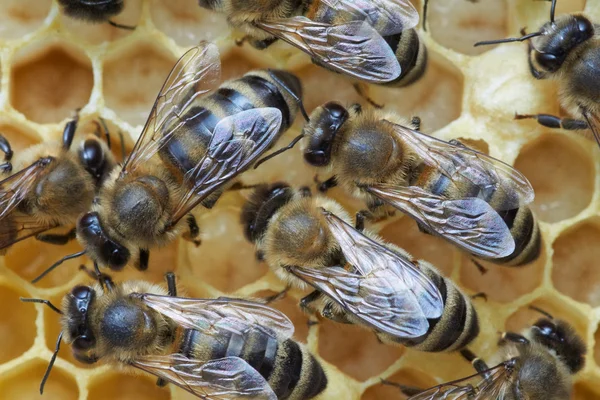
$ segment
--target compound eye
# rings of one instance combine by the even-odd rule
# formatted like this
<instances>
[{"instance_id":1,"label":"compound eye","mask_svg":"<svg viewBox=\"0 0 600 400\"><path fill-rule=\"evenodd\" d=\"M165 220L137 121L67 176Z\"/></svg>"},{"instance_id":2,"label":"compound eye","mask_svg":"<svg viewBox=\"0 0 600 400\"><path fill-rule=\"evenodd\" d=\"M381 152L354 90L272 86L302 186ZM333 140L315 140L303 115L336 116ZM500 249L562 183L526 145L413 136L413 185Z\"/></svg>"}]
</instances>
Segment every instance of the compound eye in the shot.
<instances>
[{"instance_id":1,"label":"compound eye","mask_svg":"<svg viewBox=\"0 0 600 400\"><path fill-rule=\"evenodd\" d=\"M80 336L76 338L72 344L73 348L77 350L82 351L88 350L94 346L95 344L95 340L86 336Z\"/></svg>"},{"instance_id":2,"label":"compound eye","mask_svg":"<svg viewBox=\"0 0 600 400\"><path fill-rule=\"evenodd\" d=\"M130 254L128 250L124 248L115 248L112 252L109 259L109 264L111 269L116 270L120 270L125 267L125 266L129 260Z\"/></svg>"},{"instance_id":3,"label":"compound eye","mask_svg":"<svg viewBox=\"0 0 600 400\"><path fill-rule=\"evenodd\" d=\"M317 151L311 151L309 152L307 151L304 156L306 162L313 166L324 166L328 164L330 160L323 151L319 150L315 150Z\"/></svg>"},{"instance_id":4,"label":"compound eye","mask_svg":"<svg viewBox=\"0 0 600 400\"><path fill-rule=\"evenodd\" d=\"M82 151L81 155L86 166L96 169L101 166L104 162L104 153L102 148L98 141L91 139L89 139L84 142Z\"/></svg>"},{"instance_id":5,"label":"compound eye","mask_svg":"<svg viewBox=\"0 0 600 400\"><path fill-rule=\"evenodd\" d=\"M559 336L556 329L556 325L551 321L543 319L539 321L534 325L539 329L539 332L545 337L550 339L554 341L561 341L564 339Z\"/></svg>"},{"instance_id":6,"label":"compound eye","mask_svg":"<svg viewBox=\"0 0 600 400\"><path fill-rule=\"evenodd\" d=\"M87 213L83 215L79 221L79 225L84 228L88 228L89 227L96 224L98 220L97 215L94 213Z\"/></svg>"},{"instance_id":7,"label":"compound eye","mask_svg":"<svg viewBox=\"0 0 600 400\"><path fill-rule=\"evenodd\" d=\"M83 286L79 285L72 289L71 294L74 297L80 300L84 300L89 298L91 292L91 288L87 286Z\"/></svg>"},{"instance_id":8,"label":"compound eye","mask_svg":"<svg viewBox=\"0 0 600 400\"><path fill-rule=\"evenodd\" d=\"M591 22L586 18L579 18L577 23L578 29L581 32L586 34L586 36L591 37L594 33L594 28Z\"/></svg>"}]
</instances>

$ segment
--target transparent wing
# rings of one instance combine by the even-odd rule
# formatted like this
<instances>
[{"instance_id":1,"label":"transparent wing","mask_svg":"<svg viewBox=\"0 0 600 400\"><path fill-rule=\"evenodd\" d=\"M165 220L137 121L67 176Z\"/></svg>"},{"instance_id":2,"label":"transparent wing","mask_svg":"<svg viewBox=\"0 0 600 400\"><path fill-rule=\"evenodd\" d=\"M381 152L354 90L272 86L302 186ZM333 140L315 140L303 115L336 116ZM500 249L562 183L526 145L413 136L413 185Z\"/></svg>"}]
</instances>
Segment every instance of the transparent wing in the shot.
<instances>
[{"instance_id":1,"label":"transparent wing","mask_svg":"<svg viewBox=\"0 0 600 400\"><path fill-rule=\"evenodd\" d=\"M236 357L227 357L206 362L190 359L180 354L169 354L165 355L147 356L138 358L131 364L135 367L152 374L178 386L202 399L209 400L230 400L235 399L270 400L277 400L277 397L265 379L243 359Z\"/></svg>"},{"instance_id":2,"label":"transparent wing","mask_svg":"<svg viewBox=\"0 0 600 400\"><path fill-rule=\"evenodd\" d=\"M291 272L329 296L345 309L373 328L398 337L410 338L422 336L430 328L427 319L440 317L444 306L442 296L434 283L407 258L390 250L362 234L331 213L324 211L330 229L340 246L345 258L358 272L353 272L337 266L319 269L296 267L290 267Z\"/></svg>"},{"instance_id":3,"label":"transparent wing","mask_svg":"<svg viewBox=\"0 0 600 400\"><path fill-rule=\"evenodd\" d=\"M508 227L500 215L486 202L478 198L450 199L434 195L418 187L402 187L383 184L367 187L368 191L394 207L414 218L432 233L437 234L468 252L480 257L499 258L511 255L515 248L515 243Z\"/></svg>"},{"instance_id":4,"label":"transparent wing","mask_svg":"<svg viewBox=\"0 0 600 400\"><path fill-rule=\"evenodd\" d=\"M220 58L217 46L210 43L203 42L198 46L192 48L181 57L171 71L159 93L140 136L136 142L121 171L121 176L136 169L140 165L147 161L155 154L169 141L172 136L185 122L182 118L188 108L193 104L196 99L217 86L220 80Z\"/></svg>"},{"instance_id":5,"label":"transparent wing","mask_svg":"<svg viewBox=\"0 0 600 400\"><path fill-rule=\"evenodd\" d=\"M141 299L151 308L164 315L186 328L200 330L206 333L215 335L224 330L240 335L251 329L260 329L271 336L278 336L283 339L291 337L294 332L294 327L291 321L284 314L277 310L258 303L244 300L224 298L210 299L199 299L163 296L148 294L140 294Z\"/></svg>"},{"instance_id":6,"label":"transparent wing","mask_svg":"<svg viewBox=\"0 0 600 400\"><path fill-rule=\"evenodd\" d=\"M366 21L378 31L383 36L392 35L414 27L418 24L419 18L419 14L413 5L407 0L321 0L319 7L323 7L331 9L338 15L343 15L347 13L348 17L342 19L348 21Z\"/></svg>"},{"instance_id":7,"label":"transparent wing","mask_svg":"<svg viewBox=\"0 0 600 400\"><path fill-rule=\"evenodd\" d=\"M34 187L40 175L44 170L55 159L52 157L46 157L40 159L23 169L8 177L0 182L0 220L6 218L26 196Z\"/></svg>"},{"instance_id":8,"label":"transparent wing","mask_svg":"<svg viewBox=\"0 0 600 400\"><path fill-rule=\"evenodd\" d=\"M247 169L273 144L279 133L282 121L281 111L276 108L257 108L244 111L222 119L215 127L206 153L196 166L185 175L183 187L187 189L175 210L173 221L173 225L213 192Z\"/></svg>"},{"instance_id":9,"label":"transparent wing","mask_svg":"<svg viewBox=\"0 0 600 400\"><path fill-rule=\"evenodd\" d=\"M501 210L511 210L530 203L534 200L534 191L527 178L518 171L507 164L501 161L461 145L455 145L400 125L391 123L399 136L429 165L437 169L456 184L467 183L471 185L476 185L479 189L479 195L474 197L480 197L486 200L493 193L498 191L503 193L503 203L497 206Z\"/></svg>"},{"instance_id":10,"label":"transparent wing","mask_svg":"<svg viewBox=\"0 0 600 400\"><path fill-rule=\"evenodd\" d=\"M36 218L31 216L19 213L12 213L0 222L0 250L6 249L15 243L59 226L58 224L48 223L43 222Z\"/></svg>"},{"instance_id":11,"label":"transparent wing","mask_svg":"<svg viewBox=\"0 0 600 400\"><path fill-rule=\"evenodd\" d=\"M313 21L303 16L298 16L293 18L260 22L256 23L260 28L287 42L310 55L315 62L335 71L372 83L382 83L392 81L400 75L401 69L394 53L379 33L366 21L354 21L343 24L335 25Z\"/></svg>"},{"instance_id":12,"label":"transparent wing","mask_svg":"<svg viewBox=\"0 0 600 400\"><path fill-rule=\"evenodd\" d=\"M514 370L514 358L495 366L484 372L485 378L480 374L475 374L465 378L435 386L409 398L409 400L490 400L502 399L501 394L504 393L511 384L511 377Z\"/></svg>"}]
</instances>

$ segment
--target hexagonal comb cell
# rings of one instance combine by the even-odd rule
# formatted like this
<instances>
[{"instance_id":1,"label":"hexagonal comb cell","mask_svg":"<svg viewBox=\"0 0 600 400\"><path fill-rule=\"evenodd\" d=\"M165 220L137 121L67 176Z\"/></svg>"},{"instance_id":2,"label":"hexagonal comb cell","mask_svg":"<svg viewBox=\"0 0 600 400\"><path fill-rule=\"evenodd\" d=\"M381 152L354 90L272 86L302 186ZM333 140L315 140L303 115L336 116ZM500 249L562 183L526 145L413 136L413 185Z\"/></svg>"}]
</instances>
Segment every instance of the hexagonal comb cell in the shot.
<instances>
[{"instance_id":1,"label":"hexagonal comb cell","mask_svg":"<svg viewBox=\"0 0 600 400\"><path fill-rule=\"evenodd\" d=\"M374 333L361 327L350 325L342 325L323 319L319 323L318 353L323 359L339 368L343 373L361 381L381 373L399 359L406 350L402 347L391 346L380 343Z\"/></svg>"},{"instance_id":2,"label":"hexagonal comb cell","mask_svg":"<svg viewBox=\"0 0 600 400\"><path fill-rule=\"evenodd\" d=\"M121 373L122 374L106 374L92 378L89 387L89 400L103 400L107 399L118 400L127 400L135 398L153 400L167 400L171 398L168 388L161 388L156 385L156 379L148 374L135 376Z\"/></svg>"},{"instance_id":3,"label":"hexagonal comb cell","mask_svg":"<svg viewBox=\"0 0 600 400\"><path fill-rule=\"evenodd\" d=\"M0 392L5 399L31 399L40 397L39 389L40 383L48 364L48 360L35 359L20 364L16 367L7 372L3 373L0 382ZM76 381L71 372L66 369L64 364L57 362L54 366L44 389L44 396L50 399L75 400L79 398L79 390Z\"/></svg>"},{"instance_id":4,"label":"hexagonal comb cell","mask_svg":"<svg viewBox=\"0 0 600 400\"><path fill-rule=\"evenodd\" d=\"M413 388L425 389L437 384L437 382L428 375L420 371L409 368L404 368L385 379L390 383L404 385ZM405 400L408 396L403 395L399 387L387 384L375 384L365 391L360 400L398 399Z\"/></svg>"},{"instance_id":5,"label":"hexagonal comb cell","mask_svg":"<svg viewBox=\"0 0 600 400\"><path fill-rule=\"evenodd\" d=\"M11 39L15 39L20 38L38 29L43 23L50 10L52 4L51 0L31 0L27 1L19 0L5 0L0 3L0 38Z\"/></svg>"},{"instance_id":6,"label":"hexagonal comb cell","mask_svg":"<svg viewBox=\"0 0 600 400\"><path fill-rule=\"evenodd\" d=\"M36 313L35 307L31 304L26 304L20 301L18 297L30 297L24 293L18 293L11 289L5 286L0 286L0 313L0 335L2 338L2 345L0 348L0 364L10 360L19 356L32 346L37 333L37 329L35 325Z\"/></svg>"},{"instance_id":7,"label":"hexagonal comb cell","mask_svg":"<svg viewBox=\"0 0 600 400\"><path fill-rule=\"evenodd\" d=\"M286 315L292 322L295 328L294 339L305 344L307 342L307 338L309 331L308 322L309 324L309 316L302 312L299 306L299 300L287 293L283 298L274 301L268 304L268 306L277 309ZM254 299L262 299L279 294L277 292L270 290L262 291L256 293L251 296Z\"/></svg>"},{"instance_id":8,"label":"hexagonal comb cell","mask_svg":"<svg viewBox=\"0 0 600 400\"><path fill-rule=\"evenodd\" d=\"M554 252L553 259L552 280L557 290L578 301L587 303L594 307L600 305L600 270L598 266L599 249L598 244L600 240L600 220L596 218L581 222L567 230L563 231L553 244Z\"/></svg>"},{"instance_id":9,"label":"hexagonal comb cell","mask_svg":"<svg viewBox=\"0 0 600 400\"><path fill-rule=\"evenodd\" d=\"M191 46L196 45L202 40L213 41L217 38L215 33L225 30L227 26L225 18L217 13L208 12L200 8L197 1L193 0L172 0L167 2L160 0L152 0L150 4L151 17L156 27L175 40L181 46Z\"/></svg>"},{"instance_id":10,"label":"hexagonal comb cell","mask_svg":"<svg viewBox=\"0 0 600 400\"><path fill-rule=\"evenodd\" d=\"M491 46L473 47L477 41L503 38L507 35L507 5L505 0L481 0L477 1L467 0L430 0L427 18L427 28L436 42L446 47L467 55L476 55L489 50Z\"/></svg>"},{"instance_id":11,"label":"hexagonal comb cell","mask_svg":"<svg viewBox=\"0 0 600 400\"><path fill-rule=\"evenodd\" d=\"M147 120L152 106L164 82L176 61L175 57L149 43L139 43L132 47L121 49L109 55L104 63L103 90L107 107L111 108L124 120L132 125L141 125Z\"/></svg>"},{"instance_id":12,"label":"hexagonal comb cell","mask_svg":"<svg viewBox=\"0 0 600 400\"><path fill-rule=\"evenodd\" d=\"M131 34L134 30L119 28L111 25L107 22L100 21L96 23L73 18L61 12L60 19L66 29L74 34L79 38L93 44L119 39ZM123 2L124 6L123 10L117 15L110 18L110 21L128 27L136 27L139 23L142 5L142 0L128 0Z\"/></svg>"},{"instance_id":13,"label":"hexagonal comb cell","mask_svg":"<svg viewBox=\"0 0 600 400\"><path fill-rule=\"evenodd\" d=\"M578 144L564 135L552 134L545 134L523 148L515 162L515 168L523 173L530 181L535 191L535 198L532 206L533 210L540 219L547 222L555 222L575 216L589 204L594 190L594 172L593 163L588 152L584 151Z\"/></svg>"},{"instance_id":14,"label":"hexagonal comb cell","mask_svg":"<svg viewBox=\"0 0 600 400\"><path fill-rule=\"evenodd\" d=\"M591 381L593 382L583 382L575 384L572 396L572 400L592 400L600 398L600 391L597 386L597 382Z\"/></svg>"},{"instance_id":15,"label":"hexagonal comb cell","mask_svg":"<svg viewBox=\"0 0 600 400\"><path fill-rule=\"evenodd\" d=\"M17 125L8 123L0 123L0 134L6 138L10 144L14 154L18 156L18 153L35 144L39 142L40 140L34 132L30 132L22 128ZM0 158L2 160L3 155Z\"/></svg>"},{"instance_id":16,"label":"hexagonal comb cell","mask_svg":"<svg viewBox=\"0 0 600 400\"><path fill-rule=\"evenodd\" d=\"M33 46L18 53L12 65L10 81L11 87L11 102L15 109L21 112L30 120L40 123L58 122L72 115L75 109L84 107L88 103L93 85L93 77L91 64L87 56L78 49L65 43L51 42Z\"/></svg>"},{"instance_id":17,"label":"hexagonal comb cell","mask_svg":"<svg viewBox=\"0 0 600 400\"><path fill-rule=\"evenodd\" d=\"M242 231L242 226L239 220L239 210L227 208L225 203L219 203L210 213L198 220L201 233L202 243L198 248L192 245L186 246L185 253L188 264L193 274L218 290L227 293L237 290L243 286L257 280L268 271L267 265L256 260L254 246L244 238ZM220 251L215 251L216 247Z\"/></svg>"}]
</instances>

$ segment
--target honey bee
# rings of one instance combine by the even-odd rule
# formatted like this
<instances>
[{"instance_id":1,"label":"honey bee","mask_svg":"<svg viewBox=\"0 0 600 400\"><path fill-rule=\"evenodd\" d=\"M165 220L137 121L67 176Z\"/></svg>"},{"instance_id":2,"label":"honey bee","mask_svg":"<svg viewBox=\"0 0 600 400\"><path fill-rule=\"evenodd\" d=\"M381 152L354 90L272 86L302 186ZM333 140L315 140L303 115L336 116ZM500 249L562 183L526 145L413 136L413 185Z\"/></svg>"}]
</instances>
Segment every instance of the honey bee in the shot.
<instances>
[{"instance_id":1,"label":"honey bee","mask_svg":"<svg viewBox=\"0 0 600 400\"><path fill-rule=\"evenodd\" d=\"M364 230L364 221L358 213L355 226L350 225L351 220L345 210L333 200L320 196L312 197L307 190L294 190L284 183L258 186L243 209L241 218L247 239L255 243L260 255L279 278L291 285L302 288L309 286L316 289L301 300L300 307L312 313L317 313L336 322L356 324L372 330L383 343L405 345L419 350L433 352L458 350L471 342L479 333L477 314L470 300L449 280L440 275L436 269L425 261L416 260L403 250L383 241L376 236Z\"/></svg>"},{"instance_id":2,"label":"honey bee","mask_svg":"<svg viewBox=\"0 0 600 400\"><path fill-rule=\"evenodd\" d=\"M136 26L129 26L116 23L109 18L111 18L121 13L124 7L124 0L58 0L63 13L69 17L84 21L91 23L107 23L117 28L128 30L134 30Z\"/></svg>"},{"instance_id":3,"label":"honey bee","mask_svg":"<svg viewBox=\"0 0 600 400\"><path fill-rule=\"evenodd\" d=\"M466 378L450 382L424 390L386 382L400 387L403 392L410 396L409 400L452 400L465 399L482 400L486 399L509 400L561 400L570 398L572 390L572 376L582 369L585 363L586 348L584 342L569 323L554 318L546 312L539 310L546 315L522 334L508 332L504 333L500 341L502 362L491 368L487 367L486 363L468 351L465 355L473 364L478 373Z\"/></svg>"},{"instance_id":4,"label":"honey bee","mask_svg":"<svg viewBox=\"0 0 600 400\"><path fill-rule=\"evenodd\" d=\"M0 251L5 252L15 243L33 236L38 240L54 244L65 244L70 240L75 239L75 229L63 234L52 234L44 232L57 227L74 225L81 214L88 210L92 203L95 193L115 166L116 162L109 148L110 141L106 144L94 135L90 134L78 142L76 146L72 146L79 118L78 115L66 124L63 133L62 143L54 142L37 144L13 156L13 152L8 140L0 134L0 149L4 154L4 163L0 165L0 174L6 176L0 183Z\"/></svg>"},{"instance_id":5,"label":"honey bee","mask_svg":"<svg viewBox=\"0 0 600 400\"><path fill-rule=\"evenodd\" d=\"M203 399L289 399L308 400L322 392L327 384L327 377L320 363L303 346L292 339L294 326L284 314L257 302L229 298L201 299L177 297L174 273L167 275L168 291L160 286L141 281L127 281L117 285L104 274L100 282L91 286L76 286L63 298L62 311L44 299L21 299L22 301L43 303L61 314L62 331L58 337L56 349L40 386L42 392L59 350L62 337L71 345L74 357L83 363L93 364L103 359L110 363L124 367L133 367L159 377L157 384L161 386L172 383Z\"/></svg>"},{"instance_id":6,"label":"honey bee","mask_svg":"<svg viewBox=\"0 0 600 400\"><path fill-rule=\"evenodd\" d=\"M597 42L594 22L580 14L571 14L563 15L555 19L556 0L552 0L550 16L550 21L546 23L536 32L526 34L525 30L521 31L522 37L478 42L475 46L521 41L528 41L528 62L531 74L536 79L555 79L559 85L559 98L562 106L573 116L580 115L583 119L564 118L546 114L523 115L517 114L516 119L532 118L545 127L572 130L580 130L591 129L596 142L600 145L600 87L596 78L600 73L600 47Z\"/></svg>"},{"instance_id":7,"label":"honey bee","mask_svg":"<svg viewBox=\"0 0 600 400\"><path fill-rule=\"evenodd\" d=\"M332 172L334 176L318 185L323 192L339 184L349 194L366 202L369 210L363 213L373 219L383 218L391 214L388 205L414 218L422 231L440 236L472 255L498 263L517 266L526 264L536 259L541 252L541 236L537 222L528 205L534 199L534 191L525 176L505 163L469 148L456 141L446 142L419 132L420 120L407 121L395 114L373 109L363 110L358 103L347 109L337 102L329 102L313 111L301 134L289 145L263 158L257 165L290 148L304 136L308 139L304 149L304 159L310 165Z\"/></svg>"},{"instance_id":8,"label":"honey bee","mask_svg":"<svg viewBox=\"0 0 600 400\"><path fill-rule=\"evenodd\" d=\"M293 122L298 109L295 101L288 92L299 98L301 94L301 84L295 76L285 71L253 71L236 80L226 82L208 96L200 97L220 81L220 63L218 49L214 44L205 43L186 52L174 67L162 88L139 138L122 166L114 169L103 185L92 208L77 221L77 238L84 248L84 252L98 265L121 271L130 261L140 270L146 270L149 260L149 249L168 244L181 234L183 238L198 244L199 227L191 211L200 204L207 209L213 207L218 198L237 176L251 166ZM284 92L280 85L289 85Z\"/></svg>"},{"instance_id":9,"label":"honey bee","mask_svg":"<svg viewBox=\"0 0 600 400\"><path fill-rule=\"evenodd\" d=\"M364 82L397 86L409 85L423 75L427 62L427 51L414 29L419 19L418 13L408 0L255 0L245 1L223 0L199 0L201 7L226 14L231 25L242 30L246 35L245 39L255 48L263 49L280 39L307 53L315 64L330 70L350 76Z\"/></svg>"}]
</instances>

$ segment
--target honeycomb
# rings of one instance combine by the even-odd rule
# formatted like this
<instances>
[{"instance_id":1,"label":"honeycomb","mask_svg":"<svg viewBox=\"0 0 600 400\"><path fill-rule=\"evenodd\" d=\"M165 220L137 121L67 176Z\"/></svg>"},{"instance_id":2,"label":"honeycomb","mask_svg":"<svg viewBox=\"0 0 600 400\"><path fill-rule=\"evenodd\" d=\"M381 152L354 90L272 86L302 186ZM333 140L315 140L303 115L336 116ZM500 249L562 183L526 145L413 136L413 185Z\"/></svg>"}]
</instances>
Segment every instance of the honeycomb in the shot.
<instances>
[{"instance_id":1,"label":"honeycomb","mask_svg":"<svg viewBox=\"0 0 600 400\"><path fill-rule=\"evenodd\" d=\"M538 316L527 308L533 304L571 322L588 344L587 365L575 379L574 399L600 398L600 270L596 265L600 252L600 152L590 139L571 132L544 128L531 121L513 121L514 113L561 113L555 82L533 80L527 69L525 44L507 44L489 48L472 48L474 41L518 34L520 27L536 28L549 18L549 3L530 0L430 0L428 33L419 28L431 56L428 72L418 83L404 89L370 87L370 97L405 116L420 115L424 130L444 139L456 138L515 166L529 178L537 194L533 205L543 232L543 257L523 269L486 265L490 271L482 276L464 255L439 239L421 234L411 219L398 217L372 227L387 240L434 264L470 293L485 291L489 300L475 300L483 330L471 349L486 359L494 353L499 330L522 330ZM92 121L103 116L112 132L122 131L130 149L171 66L186 49L204 39L218 42L222 55L224 80L255 68L268 67L290 68L303 79L307 111L326 101L338 100L348 104L360 100L348 80L313 66L305 56L281 42L262 52L232 44L239 33L230 31L223 17L200 9L196 0L127 0L124 12L113 20L138 27L134 32L116 29L105 24L89 25L62 16L55 0L1 0L0 5L0 131L7 136L16 152L41 141L59 140L64 125L75 108L82 107L78 136L93 129ZM90 280L77 269L82 260L70 261L33 287L29 281L61 256L80 250L77 242L61 247L28 240L15 245L0 261L0 397L7 399L37 399L39 383L51 354L60 328L56 314L41 305L21 304L18 296L48 298L56 304L73 285ZM330 383L322 399L378 399L403 398L395 388L378 384L382 378L422 387L472 374L471 365L455 354L429 354L380 344L368 331L323 321L308 329L308 318L296 306L303 293L295 290L274 305L295 321L297 339L305 343L326 365ZM247 192L226 192L213 211L200 216L203 244L197 248L182 240L151 254L150 269L144 274L129 268L116 279L138 278L160 283L166 271L175 270L189 297L262 296L284 288L264 264L254 260L254 249L243 237L238 217ZM85 366L75 361L64 344L46 387L45 399L194 399L190 394L172 386L157 388L153 377L142 375L131 376L107 365ZM299 185L311 185L314 171L305 165L296 149L243 176L244 183L283 180ZM558 0L559 13L583 11L600 22L600 0ZM336 189L329 194L354 212L361 206ZM300 117L281 143L297 135L302 125Z\"/></svg>"}]
</instances>

